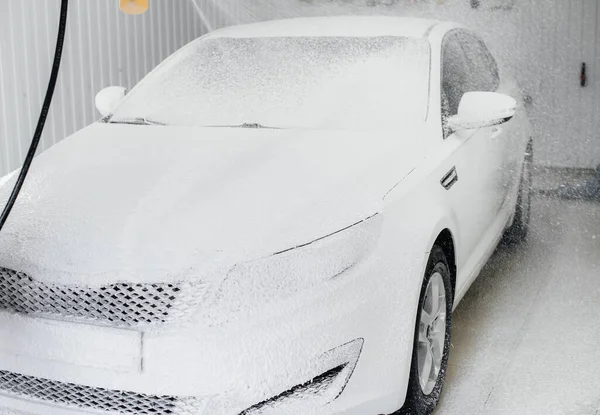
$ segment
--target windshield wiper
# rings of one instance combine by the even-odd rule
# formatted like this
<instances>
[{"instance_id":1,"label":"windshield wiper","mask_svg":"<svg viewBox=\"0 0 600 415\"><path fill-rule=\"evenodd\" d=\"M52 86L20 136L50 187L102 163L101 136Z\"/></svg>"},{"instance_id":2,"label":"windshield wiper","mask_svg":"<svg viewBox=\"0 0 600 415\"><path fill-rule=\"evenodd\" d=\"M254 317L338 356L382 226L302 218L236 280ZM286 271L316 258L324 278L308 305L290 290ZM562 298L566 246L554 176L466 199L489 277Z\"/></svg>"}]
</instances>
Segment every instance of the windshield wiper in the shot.
<instances>
[{"instance_id":1,"label":"windshield wiper","mask_svg":"<svg viewBox=\"0 0 600 415\"><path fill-rule=\"evenodd\" d=\"M121 124L142 125L163 125L161 126L167 125L164 123L155 121L142 117L137 117L135 118L130 118L122 119L115 121L109 121L109 123L114 124Z\"/></svg>"},{"instance_id":2,"label":"windshield wiper","mask_svg":"<svg viewBox=\"0 0 600 415\"><path fill-rule=\"evenodd\" d=\"M265 126L259 123L244 123L240 126L237 127L242 128L246 128L265 129L279 129L275 127Z\"/></svg>"},{"instance_id":3,"label":"windshield wiper","mask_svg":"<svg viewBox=\"0 0 600 415\"><path fill-rule=\"evenodd\" d=\"M258 129L281 129L283 128L279 127L266 126L259 123L244 123L240 125L215 125L207 126L205 127L214 128L237 128Z\"/></svg>"}]
</instances>

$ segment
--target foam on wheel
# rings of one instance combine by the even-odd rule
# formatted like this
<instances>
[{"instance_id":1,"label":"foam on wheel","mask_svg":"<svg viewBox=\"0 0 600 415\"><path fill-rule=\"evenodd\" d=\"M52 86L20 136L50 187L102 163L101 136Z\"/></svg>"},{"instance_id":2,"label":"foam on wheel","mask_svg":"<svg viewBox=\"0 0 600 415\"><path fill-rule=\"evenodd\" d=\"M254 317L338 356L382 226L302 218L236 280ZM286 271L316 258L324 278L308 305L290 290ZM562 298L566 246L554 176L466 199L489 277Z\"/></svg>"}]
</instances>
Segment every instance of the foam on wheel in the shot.
<instances>
[{"instance_id":1,"label":"foam on wheel","mask_svg":"<svg viewBox=\"0 0 600 415\"><path fill-rule=\"evenodd\" d=\"M449 353L453 296L451 277L448 261L442 249L434 245L429 258L421 290L414 338L413 351L408 391L405 405L400 413L415 415L428 415L432 413L439 401L446 373Z\"/></svg>"},{"instance_id":2,"label":"foam on wheel","mask_svg":"<svg viewBox=\"0 0 600 415\"><path fill-rule=\"evenodd\" d=\"M531 140L528 144L523 166L518 196L513 223L505 232L502 243L509 245L518 244L526 239L528 233L530 220L533 178L533 144Z\"/></svg>"}]
</instances>

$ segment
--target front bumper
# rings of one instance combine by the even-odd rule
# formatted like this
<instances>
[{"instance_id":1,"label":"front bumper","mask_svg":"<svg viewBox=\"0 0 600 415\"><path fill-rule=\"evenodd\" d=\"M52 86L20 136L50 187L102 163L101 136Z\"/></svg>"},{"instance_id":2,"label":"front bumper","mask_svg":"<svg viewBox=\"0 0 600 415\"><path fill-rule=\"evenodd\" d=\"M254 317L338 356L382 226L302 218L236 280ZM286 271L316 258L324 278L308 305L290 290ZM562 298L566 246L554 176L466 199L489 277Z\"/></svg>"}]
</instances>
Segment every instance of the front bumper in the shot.
<instances>
[{"instance_id":1,"label":"front bumper","mask_svg":"<svg viewBox=\"0 0 600 415\"><path fill-rule=\"evenodd\" d=\"M0 410L42 415L55 415L89 413L137 413L201 415L373 414L390 413L402 406L409 367L414 319L400 319L398 289L391 289L384 270L375 268L376 260L364 262L338 278L291 298L269 304L247 313L240 312L215 327L198 322L182 326L169 325L160 330L143 332L50 320L0 313L0 392ZM120 412L109 406L77 403L70 398L44 400L25 390L33 381L38 383L37 389L59 388L53 394L77 393L98 400L98 395L115 393L134 395L133 404L123 404ZM1 386L3 373L21 375L21 386L12 389ZM374 285L368 275L381 275L380 284ZM144 412L139 410L143 404L155 409ZM71 392L65 391L63 385L69 385Z\"/></svg>"},{"instance_id":2,"label":"front bumper","mask_svg":"<svg viewBox=\"0 0 600 415\"><path fill-rule=\"evenodd\" d=\"M240 413L244 415L263 415L283 413L306 413L323 407L337 398L343 391L355 368L363 343L362 338L330 351L319 359L320 371L325 367L332 367L321 374L278 395L249 407L242 411L228 406L231 402L205 397L183 397L150 395L128 391L114 390L55 381L6 371L0 371L0 389L7 395L7 399L24 399L34 404L61 406L65 409L72 409L93 413L102 412L107 413L148 414L175 414ZM49 412L47 407L43 413Z\"/></svg>"}]
</instances>

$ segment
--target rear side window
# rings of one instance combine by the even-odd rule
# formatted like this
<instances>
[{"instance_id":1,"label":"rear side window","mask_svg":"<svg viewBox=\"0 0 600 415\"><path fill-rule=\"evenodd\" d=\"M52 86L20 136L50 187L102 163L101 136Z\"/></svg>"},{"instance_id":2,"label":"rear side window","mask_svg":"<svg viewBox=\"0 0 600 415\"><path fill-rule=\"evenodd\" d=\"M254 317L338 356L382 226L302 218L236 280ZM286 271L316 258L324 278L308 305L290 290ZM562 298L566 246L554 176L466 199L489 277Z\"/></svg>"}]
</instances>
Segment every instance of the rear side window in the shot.
<instances>
[{"instance_id":1,"label":"rear side window","mask_svg":"<svg viewBox=\"0 0 600 415\"><path fill-rule=\"evenodd\" d=\"M464 32L458 32L458 37L464 51L468 67L469 79L469 91L480 91L493 92L497 91L500 83L498 66L495 59L483 41L468 33Z\"/></svg>"}]
</instances>

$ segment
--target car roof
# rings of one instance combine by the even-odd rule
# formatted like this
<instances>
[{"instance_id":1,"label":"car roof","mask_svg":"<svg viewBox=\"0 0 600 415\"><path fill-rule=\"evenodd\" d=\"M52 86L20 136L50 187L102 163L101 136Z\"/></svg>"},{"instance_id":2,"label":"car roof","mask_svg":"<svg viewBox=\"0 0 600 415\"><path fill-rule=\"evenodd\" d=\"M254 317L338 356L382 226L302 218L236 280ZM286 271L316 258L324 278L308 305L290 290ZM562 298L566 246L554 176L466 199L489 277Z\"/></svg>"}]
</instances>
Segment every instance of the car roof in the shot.
<instances>
[{"instance_id":1,"label":"car roof","mask_svg":"<svg viewBox=\"0 0 600 415\"><path fill-rule=\"evenodd\" d=\"M211 33L208 38L229 37L239 38L260 37L324 37L328 36L341 37L372 37L389 36L411 38L424 38L435 25L440 23L436 20L408 17L376 16L329 16L323 17L298 18L268 21L250 24L227 27Z\"/></svg>"}]
</instances>

